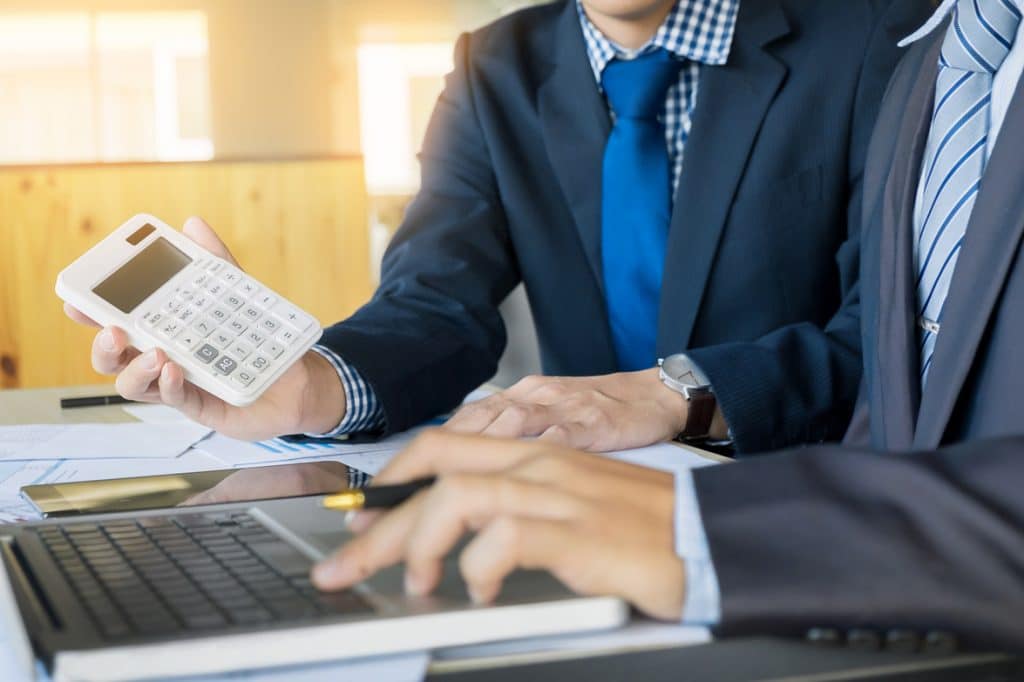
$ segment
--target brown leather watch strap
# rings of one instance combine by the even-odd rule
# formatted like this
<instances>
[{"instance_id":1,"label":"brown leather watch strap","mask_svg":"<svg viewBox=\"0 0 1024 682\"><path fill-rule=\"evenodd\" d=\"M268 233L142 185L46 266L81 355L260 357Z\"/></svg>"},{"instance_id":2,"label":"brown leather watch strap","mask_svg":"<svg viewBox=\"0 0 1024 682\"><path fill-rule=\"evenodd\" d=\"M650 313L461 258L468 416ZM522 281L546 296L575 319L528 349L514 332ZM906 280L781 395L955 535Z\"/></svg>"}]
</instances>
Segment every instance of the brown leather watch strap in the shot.
<instances>
[{"instance_id":1,"label":"brown leather watch strap","mask_svg":"<svg viewBox=\"0 0 1024 682\"><path fill-rule=\"evenodd\" d=\"M710 432L717 405L714 394L709 392L694 392L689 399L688 411L686 423L680 437L686 439L699 439L706 438Z\"/></svg>"}]
</instances>

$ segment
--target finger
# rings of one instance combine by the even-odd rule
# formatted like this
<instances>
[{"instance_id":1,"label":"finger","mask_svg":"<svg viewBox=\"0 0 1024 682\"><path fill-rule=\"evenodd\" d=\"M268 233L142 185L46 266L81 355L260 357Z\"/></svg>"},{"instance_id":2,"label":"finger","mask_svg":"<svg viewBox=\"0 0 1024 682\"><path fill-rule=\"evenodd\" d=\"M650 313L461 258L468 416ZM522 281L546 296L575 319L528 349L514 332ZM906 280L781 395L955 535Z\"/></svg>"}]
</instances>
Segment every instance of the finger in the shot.
<instances>
[{"instance_id":1,"label":"finger","mask_svg":"<svg viewBox=\"0 0 1024 682\"><path fill-rule=\"evenodd\" d=\"M203 399L201 390L185 381L183 369L175 363L169 361L163 365L158 378L158 385L161 402L180 411L188 418L198 421L202 414L203 408Z\"/></svg>"},{"instance_id":2,"label":"finger","mask_svg":"<svg viewBox=\"0 0 1024 682\"><path fill-rule=\"evenodd\" d=\"M205 249L237 266L238 263L224 243L209 224L199 217L189 217L183 227L183 233Z\"/></svg>"},{"instance_id":3,"label":"finger","mask_svg":"<svg viewBox=\"0 0 1024 682\"><path fill-rule=\"evenodd\" d=\"M583 450L590 450L595 440L596 435L582 423L574 421L565 421L552 425L539 435L539 440L543 442L558 446Z\"/></svg>"},{"instance_id":4,"label":"finger","mask_svg":"<svg viewBox=\"0 0 1024 682\"><path fill-rule=\"evenodd\" d=\"M500 471L537 454L541 450L536 443L492 439L486 437L457 434L438 429L424 432L407 448L396 456L374 479L374 485L391 484L444 473L471 472L479 473Z\"/></svg>"},{"instance_id":5,"label":"finger","mask_svg":"<svg viewBox=\"0 0 1024 682\"><path fill-rule=\"evenodd\" d=\"M167 360L166 354L158 349L152 349L132 360L118 375L115 385L121 395L130 400L151 402L160 395L155 385Z\"/></svg>"},{"instance_id":6,"label":"finger","mask_svg":"<svg viewBox=\"0 0 1024 682\"><path fill-rule=\"evenodd\" d=\"M374 480L375 485L389 484L442 473L485 473L501 471L520 479L544 483L556 482L560 486L587 497L600 497L606 490L634 482L638 485L665 484L665 479L669 474L604 457L532 443L493 440L481 437L456 436L440 431L425 433L408 449L397 456ZM381 515L380 511L368 510L356 513L348 520L347 529L354 533L364 533ZM561 427L551 427L550 432Z\"/></svg>"},{"instance_id":7,"label":"finger","mask_svg":"<svg viewBox=\"0 0 1024 682\"><path fill-rule=\"evenodd\" d=\"M490 603L498 597L505 578L516 569L545 569L553 573L559 554L579 540L573 537L571 524L558 521L531 519L509 516L504 516L494 520L479 532L462 553L459 560L459 568L472 600L477 603Z\"/></svg>"},{"instance_id":8,"label":"finger","mask_svg":"<svg viewBox=\"0 0 1024 682\"><path fill-rule=\"evenodd\" d=\"M312 579L323 589L338 589L351 586L383 568L407 558L411 592L422 593L432 590L440 576L440 558L447 554L467 529L479 527L493 515L524 507L523 513L542 518L565 518L577 512L579 503L567 495L552 495L542 486L488 476L459 475L443 479L396 509L383 515L367 530L315 568Z\"/></svg>"},{"instance_id":9,"label":"finger","mask_svg":"<svg viewBox=\"0 0 1024 682\"><path fill-rule=\"evenodd\" d=\"M406 578L407 589L413 594L420 595L430 593L439 582L443 572L443 559L451 551L466 532L480 528L490 522L495 516L517 514L533 518L552 520L566 520L582 515L585 506L578 499L568 494L552 490L547 486L500 476L460 474L440 480L427 496L421 513L411 528L405 544Z\"/></svg>"},{"instance_id":10,"label":"finger","mask_svg":"<svg viewBox=\"0 0 1024 682\"><path fill-rule=\"evenodd\" d=\"M102 326L74 307L65 302L63 308L66 315L71 319L77 323L98 328Z\"/></svg>"},{"instance_id":11,"label":"finger","mask_svg":"<svg viewBox=\"0 0 1024 682\"><path fill-rule=\"evenodd\" d=\"M509 404L503 395L499 394L465 406L458 410L443 426L444 430L465 434L481 434L504 410Z\"/></svg>"},{"instance_id":12,"label":"finger","mask_svg":"<svg viewBox=\"0 0 1024 682\"><path fill-rule=\"evenodd\" d=\"M497 438L518 438L539 435L560 417L557 411L544 405L525 403L510 403L505 408L481 433L481 435Z\"/></svg>"},{"instance_id":13,"label":"finger","mask_svg":"<svg viewBox=\"0 0 1024 682\"><path fill-rule=\"evenodd\" d=\"M510 516L497 519L481 531L460 556L460 570L472 598L478 602L490 602L497 598L505 578L516 569L547 570L569 588L578 594L617 596L625 599L649 615L664 620L677 620L681 617L686 587L686 577L683 562L670 551L650 551L645 545L626 542L610 553L603 542L581 532L574 524Z\"/></svg>"},{"instance_id":14,"label":"finger","mask_svg":"<svg viewBox=\"0 0 1024 682\"><path fill-rule=\"evenodd\" d=\"M365 579L374 573L401 560L403 548L408 531L423 508L428 491L422 491L405 503L381 517L368 532L351 540L329 557L315 565L311 576L317 587L323 590L336 590L349 587Z\"/></svg>"},{"instance_id":15,"label":"finger","mask_svg":"<svg viewBox=\"0 0 1024 682\"><path fill-rule=\"evenodd\" d=\"M109 327L102 330L94 339L92 349L92 363L95 370L101 374L112 375L120 372L139 354L134 349L129 348L127 334L122 330L115 327Z\"/></svg>"}]
</instances>

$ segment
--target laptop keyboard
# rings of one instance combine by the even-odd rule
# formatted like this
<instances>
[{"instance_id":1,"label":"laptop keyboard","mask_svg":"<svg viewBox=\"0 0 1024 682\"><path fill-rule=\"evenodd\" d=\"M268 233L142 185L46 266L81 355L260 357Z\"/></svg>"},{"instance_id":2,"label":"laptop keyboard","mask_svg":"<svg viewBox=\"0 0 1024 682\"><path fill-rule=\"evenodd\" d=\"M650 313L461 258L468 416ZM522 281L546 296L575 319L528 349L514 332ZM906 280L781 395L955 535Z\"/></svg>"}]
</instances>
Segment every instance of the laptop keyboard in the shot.
<instances>
[{"instance_id":1,"label":"laptop keyboard","mask_svg":"<svg viewBox=\"0 0 1024 682\"><path fill-rule=\"evenodd\" d=\"M97 625L98 630L107 641L140 636L161 636L229 627L292 622L336 614L350 615L374 611L366 601L351 591L332 593L317 592L307 577L312 561L278 538L247 513L179 515L93 523L73 523L34 530Z\"/></svg>"}]
</instances>

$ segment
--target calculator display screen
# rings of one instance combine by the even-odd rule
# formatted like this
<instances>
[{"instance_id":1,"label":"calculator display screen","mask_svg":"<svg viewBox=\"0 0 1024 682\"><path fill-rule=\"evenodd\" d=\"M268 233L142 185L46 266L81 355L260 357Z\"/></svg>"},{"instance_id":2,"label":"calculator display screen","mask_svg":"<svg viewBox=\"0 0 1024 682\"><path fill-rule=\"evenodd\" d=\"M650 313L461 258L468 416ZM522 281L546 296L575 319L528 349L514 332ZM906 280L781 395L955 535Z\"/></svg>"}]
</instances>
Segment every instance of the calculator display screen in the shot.
<instances>
[{"instance_id":1,"label":"calculator display screen","mask_svg":"<svg viewBox=\"0 0 1024 682\"><path fill-rule=\"evenodd\" d=\"M172 277L191 263L192 259L163 238L158 238L92 290L94 293L126 314L131 312Z\"/></svg>"}]
</instances>

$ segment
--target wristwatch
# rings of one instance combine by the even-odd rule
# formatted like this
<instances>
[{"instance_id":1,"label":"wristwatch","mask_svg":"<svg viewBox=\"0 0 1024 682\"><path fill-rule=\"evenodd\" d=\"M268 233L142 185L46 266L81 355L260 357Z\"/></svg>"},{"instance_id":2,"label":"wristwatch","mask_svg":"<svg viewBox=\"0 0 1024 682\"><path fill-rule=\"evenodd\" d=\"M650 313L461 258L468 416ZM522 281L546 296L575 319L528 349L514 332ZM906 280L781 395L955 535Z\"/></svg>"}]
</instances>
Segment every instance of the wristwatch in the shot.
<instances>
[{"instance_id":1,"label":"wristwatch","mask_svg":"<svg viewBox=\"0 0 1024 682\"><path fill-rule=\"evenodd\" d=\"M717 404L708 378L692 361L686 354L676 354L659 361L661 381L670 389L684 396L689 401L689 406L686 423L679 437L688 440L698 440L708 438Z\"/></svg>"}]
</instances>

